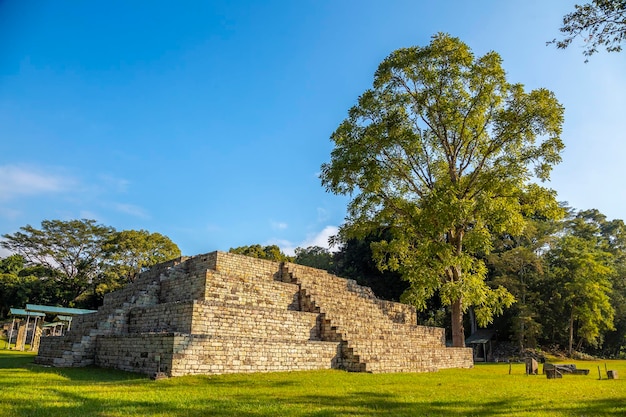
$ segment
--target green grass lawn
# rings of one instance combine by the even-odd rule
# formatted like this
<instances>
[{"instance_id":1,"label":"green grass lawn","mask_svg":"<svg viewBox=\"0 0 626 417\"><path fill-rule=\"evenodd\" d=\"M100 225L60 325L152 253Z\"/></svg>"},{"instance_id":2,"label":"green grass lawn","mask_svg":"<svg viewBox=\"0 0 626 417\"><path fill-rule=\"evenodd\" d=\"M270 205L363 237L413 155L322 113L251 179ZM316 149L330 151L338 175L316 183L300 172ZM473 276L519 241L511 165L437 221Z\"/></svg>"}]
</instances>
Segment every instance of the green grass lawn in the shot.
<instances>
[{"instance_id":1,"label":"green grass lawn","mask_svg":"<svg viewBox=\"0 0 626 417\"><path fill-rule=\"evenodd\" d=\"M181 377L157 381L152 381L141 375L112 370L92 368L51 368L33 365L33 354L0 350L0 416L39 416L43 417L68 416L355 416L387 415L392 416L530 416L534 415L559 416L626 416L626 380L598 380L598 365L605 379L604 364L618 371L619 376L626 378L626 361L575 362L579 368L592 369L588 376L565 375L562 379L548 380L544 375L526 376L524 364L513 364L509 375L509 364L479 364L474 369L448 370L425 374L366 374L331 371Z\"/></svg>"}]
</instances>

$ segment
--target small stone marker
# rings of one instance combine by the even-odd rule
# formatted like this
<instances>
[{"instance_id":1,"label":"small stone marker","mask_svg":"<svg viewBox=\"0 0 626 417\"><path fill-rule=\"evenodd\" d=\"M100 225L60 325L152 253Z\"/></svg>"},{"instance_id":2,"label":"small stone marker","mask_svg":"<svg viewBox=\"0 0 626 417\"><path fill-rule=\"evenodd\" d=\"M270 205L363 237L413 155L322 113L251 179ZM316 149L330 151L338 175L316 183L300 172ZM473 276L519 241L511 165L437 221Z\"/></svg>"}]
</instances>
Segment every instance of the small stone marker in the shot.
<instances>
[{"instance_id":1,"label":"small stone marker","mask_svg":"<svg viewBox=\"0 0 626 417\"><path fill-rule=\"evenodd\" d=\"M526 361L526 374L529 375L537 375L538 373L538 364L536 360L532 358L526 358L525 363Z\"/></svg>"},{"instance_id":2,"label":"small stone marker","mask_svg":"<svg viewBox=\"0 0 626 417\"><path fill-rule=\"evenodd\" d=\"M609 370L608 369L607 374L608 379L618 379L618 374L617 370Z\"/></svg>"}]
</instances>

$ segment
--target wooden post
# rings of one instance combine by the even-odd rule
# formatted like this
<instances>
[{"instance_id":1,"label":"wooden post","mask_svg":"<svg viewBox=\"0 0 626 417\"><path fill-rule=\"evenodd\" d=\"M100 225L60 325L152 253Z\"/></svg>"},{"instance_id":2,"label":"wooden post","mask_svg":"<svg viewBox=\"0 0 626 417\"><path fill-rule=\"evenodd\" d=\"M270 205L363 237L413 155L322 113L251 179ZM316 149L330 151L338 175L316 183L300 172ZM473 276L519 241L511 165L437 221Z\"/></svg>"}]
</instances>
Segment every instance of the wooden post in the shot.
<instances>
[{"instance_id":1,"label":"wooden post","mask_svg":"<svg viewBox=\"0 0 626 417\"><path fill-rule=\"evenodd\" d=\"M602 380L601 372L600 370L600 366L598 366L599 381L600 380Z\"/></svg>"},{"instance_id":2,"label":"wooden post","mask_svg":"<svg viewBox=\"0 0 626 417\"><path fill-rule=\"evenodd\" d=\"M31 335L30 350L32 351L34 346L35 338L37 327L37 325L39 318L37 315L33 324L33 330Z\"/></svg>"},{"instance_id":3,"label":"wooden post","mask_svg":"<svg viewBox=\"0 0 626 417\"><path fill-rule=\"evenodd\" d=\"M10 349L10 345L13 333L14 326L15 322L15 317L13 317L11 327L9 333L9 337L7 343L6 349Z\"/></svg>"},{"instance_id":4,"label":"wooden post","mask_svg":"<svg viewBox=\"0 0 626 417\"><path fill-rule=\"evenodd\" d=\"M27 317L25 326L23 336L21 340L21 345L19 349L19 350L23 351L25 350L25 346L27 335L30 318L30 314L27 314Z\"/></svg>"}]
</instances>

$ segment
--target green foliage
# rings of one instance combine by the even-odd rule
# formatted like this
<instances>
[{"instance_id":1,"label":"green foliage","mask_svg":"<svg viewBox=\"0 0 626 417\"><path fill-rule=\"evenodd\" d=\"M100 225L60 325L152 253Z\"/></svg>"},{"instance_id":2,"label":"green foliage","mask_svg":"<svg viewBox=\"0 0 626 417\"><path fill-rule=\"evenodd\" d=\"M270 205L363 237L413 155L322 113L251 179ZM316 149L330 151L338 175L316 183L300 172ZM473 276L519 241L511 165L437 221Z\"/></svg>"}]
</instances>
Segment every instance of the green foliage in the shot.
<instances>
[{"instance_id":1,"label":"green foliage","mask_svg":"<svg viewBox=\"0 0 626 417\"><path fill-rule=\"evenodd\" d=\"M112 273L120 277L124 277L129 282L133 282L140 272L145 269L162 262L182 256L181 252L177 245L170 240L169 238L158 233L151 233L145 230L125 230L114 234L103 246L105 262Z\"/></svg>"},{"instance_id":2,"label":"green foliage","mask_svg":"<svg viewBox=\"0 0 626 417\"><path fill-rule=\"evenodd\" d=\"M487 265L490 271L490 281L492 285L501 285L516 297L516 302L505 314L507 322L504 327L501 323L499 327L503 334L509 334L518 344L521 350L530 347L536 347L538 343L543 338L544 320L549 316L540 314L540 310L543 305L543 297L546 292L546 268L543 255L557 234L563 230L562 222L558 222L551 219L563 217L566 211L563 207L551 213L547 216L538 212L530 212L526 213L527 222L524 231L518 236L503 234L496 237L493 252L486 256Z\"/></svg>"},{"instance_id":3,"label":"green foliage","mask_svg":"<svg viewBox=\"0 0 626 417\"><path fill-rule=\"evenodd\" d=\"M621 293L612 283L619 283L625 266L626 228L621 220L607 221L606 217L597 210L585 210L573 215L566 221L564 231L546 255L546 261L549 266L554 296L548 301L550 314L557 316L550 325L562 328L553 331L556 337L566 338L570 353L574 348L574 339L578 338L577 350L585 343L593 347L600 347L607 332L615 329L614 325L615 311L624 311ZM623 319L618 316L618 323Z\"/></svg>"},{"instance_id":4,"label":"green foliage","mask_svg":"<svg viewBox=\"0 0 626 417\"><path fill-rule=\"evenodd\" d=\"M238 248L230 248L229 252L232 253L248 256L256 258L281 262L290 262L294 259L288 256L283 253L277 245L262 246L258 244L253 245L237 247Z\"/></svg>"},{"instance_id":5,"label":"green foliage","mask_svg":"<svg viewBox=\"0 0 626 417\"><path fill-rule=\"evenodd\" d=\"M437 292L445 304L451 305L453 342L456 347L464 344L462 313L474 305L478 320L484 325L513 301L511 294L502 287L492 288L485 283L487 268L479 255L491 252L493 235L503 233L520 234L526 225L524 214L529 211L550 213L558 208L552 191L530 183L533 178L547 180L553 165L559 162L563 145L560 139L563 109L551 92L541 89L525 92L522 84L508 84L499 54L492 52L476 58L466 44L445 34L437 34L428 46L407 48L395 51L381 63L375 74L373 88L360 95L357 105L350 109L348 117L330 137L335 144L330 161L322 166L321 183L332 193L353 195L346 223L340 230L345 239L362 237L381 227L388 228L394 238L371 245L379 267L400 272L411 284L403 299L421 308ZM535 195L534 199L524 199L524 195Z\"/></svg>"},{"instance_id":6,"label":"green foliage","mask_svg":"<svg viewBox=\"0 0 626 417\"><path fill-rule=\"evenodd\" d=\"M565 36L560 42L555 39L547 43L554 44L561 49L567 48L576 37L581 37L585 40L584 56L590 56L598 52L598 48L604 48L609 52L619 52L622 48L621 44L626 38L626 0L593 0L592 2L574 6L576 10L564 16L562 26L560 30Z\"/></svg>"},{"instance_id":7,"label":"green foliage","mask_svg":"<svg viewBox=\"0 0 626 417\"><path fill-rule=\"evenodd\" d=\"M24 268L25 262L24 257L18 254L14 254L0 260L0 273L11 274L16 274L20 272Z\"/></svg>"},{"instance_id":8,"label":"green foliage","mask_svg":"<svg viewBox=\"0 0 626 417\"><path fill-rule=\"evenodd\" d=\"M402 295L409 285L407 281L403 280L401 276L398 272L388 270L382 271L377 267L377 263L374 259L371 247L372 243L378 242L389 238L389 234L382 230L375 233L372 233L360 239L352 238L341 244L340 249L335 255L337 274L341 276L356 280L359 284L372 288L377 297L388 300L399 301Z\"/></svg>"},{"instance_id":9,"label":"green foliage","mask_svg":"<svg viewBox=\"0 0 626 417\"><path fill-rule=\"evenodd\" d=\"M299 247L295 249L295 256L293 260L294 263L320 269L325 270L331 273L336 273L335 270L334 256L328 249L317 246L311 246L303 249Z\"/></svg>"},{"instance_id":10,"label":"green foliage","mask_svg":"<svg viewBox=\"0 0 626 417\"><path fill-rule=\"evenodd\" d=\"M573 348L573 340L576 334L580 340L592 344L596 344L602 332L613 328L614 310L610 303L611 284L610 277L612 273L610 254L599 249L587 240L576 236L563 236L548 254L548 261L551 267L551 272L559 284L564 316L569 318L568 326L570 334L569 341L569 351L571 355ZM573 327L577 323L577 332Z\"/></svg>"}]
</instances>

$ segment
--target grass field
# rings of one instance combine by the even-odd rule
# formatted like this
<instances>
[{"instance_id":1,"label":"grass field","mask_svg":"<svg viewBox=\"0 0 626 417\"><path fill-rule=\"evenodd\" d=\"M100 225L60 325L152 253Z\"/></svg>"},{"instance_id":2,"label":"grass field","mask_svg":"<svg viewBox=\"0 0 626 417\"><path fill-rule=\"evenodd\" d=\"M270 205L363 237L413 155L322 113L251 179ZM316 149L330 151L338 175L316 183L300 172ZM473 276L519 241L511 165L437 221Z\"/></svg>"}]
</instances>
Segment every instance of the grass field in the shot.
<instances>
[{"instance_id":1,"label":"grass field","mask_svg":"<svg viewBox=\"0 0 626 417\"><path fill-rule=\"evenodd\" d=\"M363 374L332 371L180 377L166 380L152 381L140 375L106 369L88 368L59 369L33 365L33 354L0 350L0 415L13 417L100 416L371 416L379 415L396 416L622 416L626 415L626 380L599 380L597 367L601 365L602 375L605 379L604 366L618 371L619 376L626 377L626 361L575 362L579 368L592 369L588 376L565 375L562 379L548 380L544 375L526 376L524 364L513 364L509 375L509 364L479 364L474 369L448 370L425 374Z\"/></svg>"}]
</instances>

